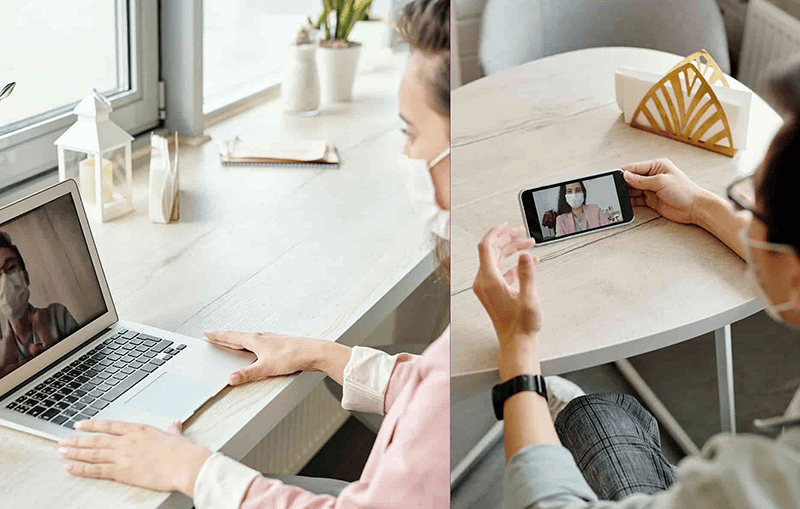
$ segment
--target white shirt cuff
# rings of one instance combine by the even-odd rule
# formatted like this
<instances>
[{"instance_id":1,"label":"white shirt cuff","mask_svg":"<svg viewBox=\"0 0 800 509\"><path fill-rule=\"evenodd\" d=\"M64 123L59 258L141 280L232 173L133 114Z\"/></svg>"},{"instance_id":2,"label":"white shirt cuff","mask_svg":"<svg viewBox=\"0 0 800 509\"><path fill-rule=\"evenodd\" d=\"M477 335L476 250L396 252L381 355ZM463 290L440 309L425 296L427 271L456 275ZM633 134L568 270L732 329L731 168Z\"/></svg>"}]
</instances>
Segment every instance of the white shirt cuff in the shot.
<instances>
[{"instance_id":1,"label":"white shirt cuff","mask_svg":"<svg viewBox=\"0 0 800 509\"><path fill-rule=\"evenodd\" d=\"M203 465L197 477L193 492L193 500L196 509L239 509L242 501L249 486L255 477L262 474L220 453L216 452L209 457Z\"/></svg>"},{"instance_id":2,"label":"white shirt cuff","mask_svg":"<svg viewBox=\"0 0 800 509\"><path fill-rule=\"evenodd\" d=\"M398 356L391 356L381 351L366 347L354 346L352 351L350 359L344 371L342 407L347 410L374 413L383 415L386 390Z\"/></svg>"}]
</instances>

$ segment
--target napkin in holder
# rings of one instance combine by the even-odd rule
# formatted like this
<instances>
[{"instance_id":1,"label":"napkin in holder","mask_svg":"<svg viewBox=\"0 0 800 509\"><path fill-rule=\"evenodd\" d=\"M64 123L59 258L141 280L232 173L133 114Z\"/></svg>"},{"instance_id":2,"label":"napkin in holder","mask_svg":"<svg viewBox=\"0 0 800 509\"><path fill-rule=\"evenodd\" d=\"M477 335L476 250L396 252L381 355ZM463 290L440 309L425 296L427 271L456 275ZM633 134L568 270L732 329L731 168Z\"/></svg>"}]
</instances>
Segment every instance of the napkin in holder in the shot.
<instances>
[{"instance_id":1,"label":"napkin in holder","mask_svg":"<svg viewBox=\"0 0 800 509\"><path fill-rule=\"evenodd\" d=\"M615 88L617 103L623 112L625 122L637 128L733 157L739 149L746 148L750 106L752 93L746 90L731 89L725 75L710 55L703 49L685 58L663 76L647 72L623 68L615 73Z\"/></svg>"},{"instance_id":2,"label":"napkin in holder","mask_svg":"<svg viewBox=\"0 0 800 509\"><path fill-rule=\"evenodd\" d=\"M167 223L180 220L178 158L178 140L176 132L175 139L175 151L174 162L171 163L169 156L169 147L167 139L155 134L151 135L151 151L149 185L149 213L151 222L160 223Z\"/></svg>"}]
</instances>

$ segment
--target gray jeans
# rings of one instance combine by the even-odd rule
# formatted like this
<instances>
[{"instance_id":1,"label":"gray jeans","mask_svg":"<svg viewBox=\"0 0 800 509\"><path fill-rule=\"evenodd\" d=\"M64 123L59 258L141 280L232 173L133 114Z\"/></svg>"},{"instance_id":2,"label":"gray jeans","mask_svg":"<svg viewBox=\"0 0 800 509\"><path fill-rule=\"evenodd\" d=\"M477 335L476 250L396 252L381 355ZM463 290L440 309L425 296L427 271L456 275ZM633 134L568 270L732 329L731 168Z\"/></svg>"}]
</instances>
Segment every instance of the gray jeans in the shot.
<instances>
[{"instance_id":1,"label":"gray jeans","mask_svg":"<svg viewBox=\"0 0 800 509\"><path fill-rule=\"evenodd\" d=\"M626 394L590 394L573 399L556 418L555 427L562 444L572 452L577 464L588 483L601 500L619 500L634 493L645 493L650 494L670 488L675 476L675 467L668 462L662 452L657 421L635 398Z\"/></svg>"}]
</instances>

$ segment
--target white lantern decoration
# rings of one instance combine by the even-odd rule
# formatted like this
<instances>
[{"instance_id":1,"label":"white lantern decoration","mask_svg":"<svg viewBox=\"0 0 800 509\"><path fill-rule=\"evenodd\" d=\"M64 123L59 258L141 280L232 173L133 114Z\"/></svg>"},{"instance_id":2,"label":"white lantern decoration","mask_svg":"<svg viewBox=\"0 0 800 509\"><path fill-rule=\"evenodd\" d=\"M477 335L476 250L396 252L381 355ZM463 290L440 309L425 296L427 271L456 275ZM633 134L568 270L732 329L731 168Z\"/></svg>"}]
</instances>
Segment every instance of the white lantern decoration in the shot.
<instances>
[{"instance_id":1,"label":"white lantern decoration","mask_svg":"<svg viewBox=\"0 0 800 509\"><path fill-rule=\"evenodd\" d=\"M81 196L90 218L100 222L112 220L133 210L132 197L132 177L131 144L133 137L109 119L112 108L109 102L94 90L77 105L74 111L78 118L76 122L61 136L55 142L58 148L59 181L72 178L78 182Z\"/></svg>"}]
</instances>

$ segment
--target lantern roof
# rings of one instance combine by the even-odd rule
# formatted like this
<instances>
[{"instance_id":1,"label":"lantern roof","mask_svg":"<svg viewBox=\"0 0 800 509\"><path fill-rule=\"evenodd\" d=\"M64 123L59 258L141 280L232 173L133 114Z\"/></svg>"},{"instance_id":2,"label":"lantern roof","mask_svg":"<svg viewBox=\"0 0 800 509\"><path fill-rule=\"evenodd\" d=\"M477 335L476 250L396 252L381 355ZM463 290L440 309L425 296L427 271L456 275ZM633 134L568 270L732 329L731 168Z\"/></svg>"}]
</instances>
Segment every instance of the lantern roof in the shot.
<instances>
[{"instance_id":1,"label":"lantern roof","mask_svg":"<svg viewBox=\"0 0 800 509\"><path fill-rule=\"evenodd\" d=\"M77 106L73 111L78 117L76 122L71 126L55 141L56 145L67 149L85 152L104 152L124 146L132 141L133 137L109 119L109 113L113 110L109 102L93 89Z\"/></svg>"}]
</instances>

